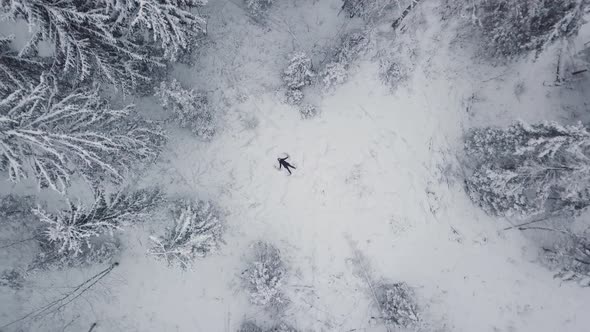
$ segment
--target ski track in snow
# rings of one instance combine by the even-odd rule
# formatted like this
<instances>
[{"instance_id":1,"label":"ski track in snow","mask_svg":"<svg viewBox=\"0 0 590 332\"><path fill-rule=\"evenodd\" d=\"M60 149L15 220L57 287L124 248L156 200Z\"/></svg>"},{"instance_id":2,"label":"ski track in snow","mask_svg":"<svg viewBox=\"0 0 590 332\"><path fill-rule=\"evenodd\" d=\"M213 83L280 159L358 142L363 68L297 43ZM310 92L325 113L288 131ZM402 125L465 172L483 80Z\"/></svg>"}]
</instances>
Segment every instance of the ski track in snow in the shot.
<instances>
[{"instance_id":1,"label":"ski track in snow","mask_svg":"<svg viewBox=\"0 0 590 332\"><path fill-rule=\"evenodd\" d=\"M552 272L536 263L536 247L519 232L501 232L507 222L488 217L472 205L462 188L459 157L462 131L474 123L513 121L497 116L503 112L494 106L515 97L501 91L505 82L481 82L502 70L495 68L484 69L448 47L452 32L444 29L432 12L437 8L432 4L423 4L423 28L416 31L421 53L409 80L392 92L378 80L378 64L366 56L355 64L350 80L320 101L321 116L311 120L301 120L296 109L281 102L278 76L294 43L318 56L320 47L348 24L342 17L324 23L325 17L336 17L339 1L305 2L299 6L284 4L272 11L268 29L248 22L238 6L230 0L211 3L212 49L201 57L194 69L176 71L181 80L214 89L218 99L227 101L221 123L226 125L212 142L199 142L184 132L173 133L162 161L144 179L145 184L160 184L173 194L191 195L216 201L227 213L228 235L222 252L196 262L192 271L181 272L145 256L149 233L162 231L162 225L148 224L128 233L124 243L129 243L106 293L79 305L81 317L70 326L82 329L97 321L99 331L235 331L243 319L270 320L262 309L249 305L245 293L240 290L239 277L250 242L261 239L277 245L290 267L286 291L292 302L281 318L305 331L385 331L367 283L404 281L416 289L424 325L420 331L584 331L590 323L586 310L590 295L572 284L561 284L552 278ZM471 106L490 109L490 114L469 115L464 104L476 90L489 99ZM291 177L284 170L278 171L277 157L287 152L296 169ZM546 95L546 88L532 88L523 97L523 109L530 109L536 95ZM307 34L303 25L296 26L288 22L316 23ZM506 81L520 79L518 71L507 73ZM517 116L527 118L535 116L525 112ZM311 34L317 40L304 40Z\"/></svg>"}]
</instances>

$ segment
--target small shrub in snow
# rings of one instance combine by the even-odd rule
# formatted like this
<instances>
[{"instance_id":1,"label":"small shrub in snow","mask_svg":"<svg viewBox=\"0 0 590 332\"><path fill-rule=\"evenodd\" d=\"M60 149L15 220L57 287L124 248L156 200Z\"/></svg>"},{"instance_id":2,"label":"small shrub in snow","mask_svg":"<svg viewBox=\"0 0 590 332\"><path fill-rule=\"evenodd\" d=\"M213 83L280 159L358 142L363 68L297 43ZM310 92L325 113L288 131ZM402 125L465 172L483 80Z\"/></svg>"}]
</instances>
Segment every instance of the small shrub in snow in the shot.
<instances>
[{"instance_id":1,"label":"small shrub in snow","mask_svg":"<svg viewBox=\"0 0 590 332\"><path fill-rule=\"evenodd\" d=\"M46 255L61 256L71 256L76 257L82 254L92 254L94 249L92 240L103 235L112 235L115 230L119 230L125 224L136 221L144 216L146 212L161 200L162 196L158 190L142 190L129 194L119 193L110 197L101 192L98 193L93 205L86 206L79 202L75 204L68 201L68 207L56 213L49 213L40 207L33 210L34 214L46 225L40 236L40 242L46 250Z\"/></svg>"},{"instance_id":2,"label":"small shrub in snow","mask_svg":"<svg viewBox=\"0 0 590 332\"><path fill-rule=\"evenodd\" d=\"M23 288L24 280L24 276L19 271L12 269L14 270L7 270L3 272L0 276L0 287L7 287L15 290L19 290Z\"/></svg>"},{"instance_id":3,"label":"small shrub in snow","mask_svg":"<svg viewBox=\"0 0 590 332\"><path fill-rule=\"evenodd\" d=\"M288 89L286 93L286 99L287 103L294 105L296 105L300 104L304 97L303 92L299 89Z\"/></svg>"},{"instance_id":4,"label":"small shrub in snow","mask_svg":"<svg viewBox=\"0 0 590 332\"><path fill-rule=\"evenodd\" d=\"M180 82L173 80L168 82L164 81L157 90L156 94L160 99L163 107L171 113L173 120L177 122L180 127L190 129L196 136L205 140L211 139L216 132L214 117L214 112L206 95L192 89L188 90L181 87Z\"/></svg>"},{"instance_id":5,"label":"small shrub in snow","mask_svg":"<svg viewBox=\"0 0 590 332\"><path fill-rule=\"evenodd\" d=\"M400 62L393 59L382 59L380 62L379 71L381 80L387 85L393 88L395 88L399 83L405 81L408 77L407 69L403 67Z\"/></svg>"},{"instance_id":6,"label":"small shrub in snow","mask_svg":"<svg viewBox=\"0 0 590 332\"><path fill-rule=\"evenodd\" d=\"M248 10L253 16L260 16L264 14L270 7L273 4L274 0L245 0L245 3Z\"/></svg>"},{"instance_id":7,"label":"small shrub in snow","mask_svg":"<svg viewBox=\"0 0 590 332\"><path fill-rule=\"evenodd\" d=\"M219 212L211 203L203 201L189 201L183 200L176 203L172 208L172 212L174 220L174 225L166 233L163 237L150 237L155 245L149 252L156 257L166 260L170 265L177 264L183 269L189 267L192 261L198 257L204 257L218 249L222 239L223 227Z\"/></svg>"},{"instance_id":8,"label":"small shrub in snow","mask_svg":"<svg viewBox=\"0 0 590 332\"><path fill-rule=\"evenodd\" d=\"M311 59L303 52L295 52L291 57L288 67L284 70L283 75L283 79L287 88L292 89L300 89L306 86L311 84L315 73L313 72Z\"/></svg>"},{"instance_id":9,"label":"small shrub in snow","mask_svg":"<svg viewBox=\"0 0 590 332\"><path fill-rule=\"evenodd\" d=\"M318 112L317 107L311 104L304 104L306 105L302 105L299 109L300 114L303 119L309 119L314 117L317 116Z\"/></svg>"},{"instance_id":10,"label":"small shrub in snow","mask_svg":"<svg viewBox=\"0 0 590 332\"><path fill-rule=\"evenodd\" d=\"M242 273L242 280L245 288L250 298L251 303L273 309L280 309L287 303L287 299L281 290L287 270L284 262L282 261L279 250L271 244L263 242L256 242L252 247L253 255L252 259L248 264L246 268Z\"/></svg>"},{"instance_id":11,"label":"small shrub in snow","mask_svg":"<svg viewBox=\"0 0 590 332\"><path fill-rule=\"evenodd\" d=\"M590 205L590 134L582 124L564 126L553 122L547 122L536 125L528 125L521 122L504 129L493 128L473 129L466 136L466 153L475 163L476 168L466 182L470 198L489 213L496 215L526 217L547 211L563 210L573 212L581 210Z\"/></svg>"},{"instance_id":12,"label":"small shrub in snow","mask_svg":"<svg viewBox=\"0 0 590 332\"><path fill-rule=\"evenodd\" d=\"M551 248L545 248L545 259L552 267L560 271L554 276L566 281L577 281L581 286L590 287L590 237L584 234L582 235L573 235L561 242L555 245Z\"/></svg>"},{"instance_id":13,"label":"small shrub in snow","mask_svg":"<svg viewBox=\"0 0 590 332\"><path fill-rule=\"evenodd\" d=\"M389 323L393 324L400 327L409 327L415 324L419 321L418 311L418 307L415 301L413 290L406 284L402 282L402 283L389 284L381 286L377 291L377 298L381 311L382 319Z\"/></svg>"},{"instance_id":14,"label":"small shrub in snow","mask_svg":"<svg viewBox=\"0 0 590 332\"><path fill-rule=\"evenodd\" d=\"M474 11L478 22L486 41L496 54L504 56L514 56L527 51L539 50L546 44L560 38L570 36L577 32L582 22L582 16L586 1L582 0L547 0L543 1L527 0L479 0L475 5Z\"/></svg>"},{"instance_id":15,"label":"small shrub in snow","mask_svg":"<svg viewBox=\"0 0 590 332\"><path fill-rule=\"evenodd\" d=\"M333 90L337 86L343 84L348 78L348 70L346 65L342 63L338 62L332 62L327 64L320 74L320 77L324 90L329 91Z\"/></svg>"}]
</instances>

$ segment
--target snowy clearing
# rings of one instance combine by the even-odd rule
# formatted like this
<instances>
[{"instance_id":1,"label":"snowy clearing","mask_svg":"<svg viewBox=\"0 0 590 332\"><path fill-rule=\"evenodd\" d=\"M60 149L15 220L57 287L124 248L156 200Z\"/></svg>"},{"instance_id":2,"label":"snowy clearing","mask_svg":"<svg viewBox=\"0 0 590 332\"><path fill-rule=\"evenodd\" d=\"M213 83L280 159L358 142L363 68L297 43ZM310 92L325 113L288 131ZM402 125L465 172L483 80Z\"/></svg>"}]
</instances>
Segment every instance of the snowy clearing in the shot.
<instances>
[{"instance_id":1,"label":"snowy clearing","mask_svg":"<svg viewBox=\"0 0 590 332\"><path fill-rule=\"evenodd\" d=\"M488 216L471 201L464 190L463 132L471 127L509 124L519 118L527 121L558 120L571 122L572 115L584 111L588 97L583 92L556 88L542 83L553 79L555 52L551 48L534 62L529 58L494 66L476 57L462 25L440 19L441 7L434 1L425 1L406 19L404 32L392 32L387 22L369 30L370 46L351 66L348 80L331 92L322 93L316 86L302 88L306 99L320 110L318 116L303 120L296 106L286 104L280 76L292 52L302 50L311 55L314 66L319 66L346 31L357 31L362 25L359 19L340 14L341 1L276 1L264 22L255 22L238 2L218 0L207 4L209 39L198 53L192 66L176 65L172 75L185 86L209 92L218 113L219 130L211 141L200 140L185 129L173 129L158 162L132 181L138 187L159 186L171 197L188 197L214 201L220 207L227 230L220 250L195 261L187 271L167 265L149 256L150 236L163 234L172 221L158 215L120 233L122 248L117 265L97 286L80 297L75 304L21 324L0 327L1 331L204 331L237 331L243 321L254 321L266 328L282 320L302 331L586 331L590 325L588 289L553 278L554 272L539 264L540 247L527 233L503 229L512 225L510 219ZM110 265L104 264L91 267L33 273L20 291L0 287L0 326L39 308ZM275 312L250 304L239 279L247 265L252 242L265 241L278 248L287 268L281 287L288 300L283 311ZM420 318L418 326L399 328L384 324L375 292L381 285L404 282L414 289ZM408 77L392 89L379 78L382 51L399 50L400 63L408 68ZM0 250L0 263L13 265L29 259L28 244ZM134 100L140 110L154 118L163 116L155 97ZM18 230L2 224L1 245L23 237ZM276 159L286 154L296 168L291 176L279 169ZM26 192L35 185L21 184L0 190ZM579 38L590 35L586 26Z\"/></svg>"}]
</instances>

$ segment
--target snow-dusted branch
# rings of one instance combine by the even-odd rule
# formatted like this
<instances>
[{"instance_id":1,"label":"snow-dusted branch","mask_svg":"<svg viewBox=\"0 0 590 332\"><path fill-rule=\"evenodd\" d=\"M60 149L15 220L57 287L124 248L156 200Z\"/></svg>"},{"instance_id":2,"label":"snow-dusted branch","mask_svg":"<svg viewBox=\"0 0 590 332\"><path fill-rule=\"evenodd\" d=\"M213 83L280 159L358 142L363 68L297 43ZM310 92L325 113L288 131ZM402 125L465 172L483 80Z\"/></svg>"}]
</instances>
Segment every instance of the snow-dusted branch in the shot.
<instances>
[{"instance_id":1,"label":"snow-dusted branch","mask_svg":"<svg viewBox=\"0 0 590 332\"><path fill-rule=\"evenodd\" d=\"M25 58L10 49L10 44L13 37L0 37L0 97L5 98L12 92L19 89L26 89L31 88L37 84L43 70L46 69L46 64L34 57Z\"/></svg>"},{"instance_id":2,"label":"snow-dusted branch","mask_svg":"<svg viewBox=\"0 0 590 332\"><path fill-rule=\"evenodd\" d=\"M127 224L138 221L164 198L159 190L142 190L130 193L120 192L109 197L104 192L98 192L94 202L90 207L79 202L75 203L68 201L68 207L55 213L50 213L40 207L33 210L36 216L45 224L45 228L41 235L41 241L46 247L55 251L52 255L63 256L71 256L75 257L92 249L91 240L105 234L111 235L116 230Z\"/></svg>"},{"instance_id":3,"label":"snow-dusted branch","mask_svg":"<svg viewBox=\"0 0 590 332\"><path fill-rule=\"evenodd\" d=\"M78 174L91 184L106 178L118 183L123 177L123 172L128 171L134 161L150 161L157 156L164 137L161 131L144 121L135 119L131 122L129 117L133 112L133 106L128 106L120 110L111 109L99 96L97 91L78 90L65 95L60 94L50 77L43 77L40 83L31 91L18 90L0 103L0 169L8 171L10 181L17 182L31 174L37 178L40 187L47 187L63 193L70 183L72 174Z\"/></svg>"},{"instance_id":4,"label":"snow-dusted branch","mask_svg":"<svg viewBox=\"0 0 590 332\"><path fill-rule=\"evenodd\" d=\"M152 50L157 49L167 60L175 60L179 53L190 48L196 36L205 32L206 23L203 18L190 12L190 9L204 5L204 0L118 0L77 1L69 0L61 1L45 0L3 0L0 7L4 11L7 18L13 20L24 19L34 32L30 42L25 49L30 50L36 49L39 41L47 41L54 45L55 59L53 73L63 78L83 81L97 76L124 90L130 90L142 80L150 80L142 73L147 65L163 65L158 57L153 56Z\"/></svg>"}]
</instances>

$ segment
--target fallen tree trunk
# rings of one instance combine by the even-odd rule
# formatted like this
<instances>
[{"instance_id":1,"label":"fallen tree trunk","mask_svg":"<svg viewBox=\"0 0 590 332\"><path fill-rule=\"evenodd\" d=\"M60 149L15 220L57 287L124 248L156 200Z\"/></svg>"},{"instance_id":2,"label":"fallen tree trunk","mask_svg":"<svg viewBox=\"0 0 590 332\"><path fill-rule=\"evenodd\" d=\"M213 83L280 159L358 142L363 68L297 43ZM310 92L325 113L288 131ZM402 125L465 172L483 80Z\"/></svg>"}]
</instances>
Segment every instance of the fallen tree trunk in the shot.
<instances>
[{"instance_id":1,"label":"fallen tree trunk","mask_svg":"<svg viewBox=\"0 0 590 332\"><path fill-rule=\"evenodd\" d=\"M393 22L392 27L394 29L396 29L404 18L410 13L410 11L422 0L412 0L410 4L402 13L400 17Z\"/></svg>"}]
</instances>

